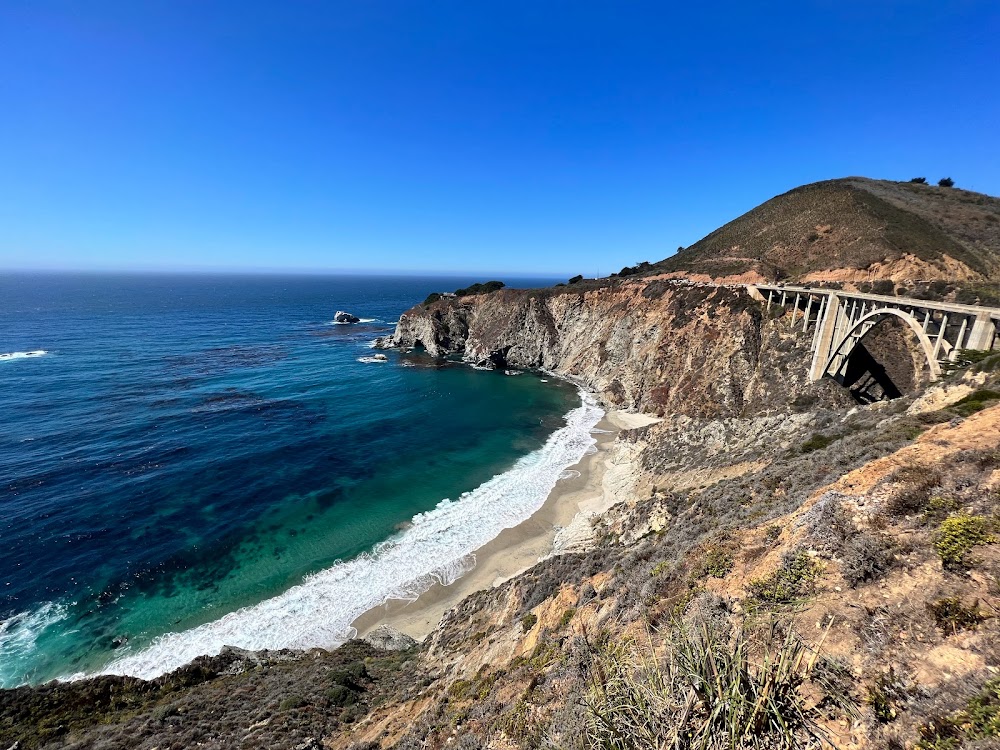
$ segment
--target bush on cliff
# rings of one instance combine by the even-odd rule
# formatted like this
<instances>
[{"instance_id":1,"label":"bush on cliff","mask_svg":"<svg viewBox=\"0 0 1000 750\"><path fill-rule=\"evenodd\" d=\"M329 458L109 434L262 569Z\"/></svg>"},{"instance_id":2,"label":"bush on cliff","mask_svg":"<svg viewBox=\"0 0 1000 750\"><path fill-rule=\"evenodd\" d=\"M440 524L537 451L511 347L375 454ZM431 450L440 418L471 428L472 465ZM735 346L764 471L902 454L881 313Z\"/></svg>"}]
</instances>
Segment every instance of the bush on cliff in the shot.
<instances>
[{"instance_id":1,"label":"bush on cliff","mask_svg":"<svg viewBox=\"0 0 1000 750\"><path fill-rule=\"evenodd\" d=\"M495 280L482 283L477 283L465 288L455 290L455 296L464 296L486 294L496 291L505 287L504 282Z\"/></svg>"}]
</instances>

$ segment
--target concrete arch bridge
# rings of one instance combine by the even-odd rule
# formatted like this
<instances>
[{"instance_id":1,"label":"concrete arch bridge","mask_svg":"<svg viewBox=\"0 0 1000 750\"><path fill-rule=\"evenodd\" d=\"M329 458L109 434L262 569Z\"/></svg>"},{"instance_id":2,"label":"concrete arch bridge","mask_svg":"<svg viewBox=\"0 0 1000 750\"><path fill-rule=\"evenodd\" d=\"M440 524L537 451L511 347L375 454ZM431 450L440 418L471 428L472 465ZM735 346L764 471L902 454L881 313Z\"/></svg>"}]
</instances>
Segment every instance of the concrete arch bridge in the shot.
<instances>
[{"instance_id":1,"label":"concrete arch bridge","mask_svg":"<svg viewBox=\"0 0 1000 750\"><path fill-rule=\"evenodd\" d=\"M888 320L899 320L914 334L926 361L930 380L935 381L942 375L942 365L956 360L961 350L991 351L997 346L1000 308L955 304L910 298L847 292L802 286L757 284L747 286L750 295L768 306L779 305L791 310L791 325L801 325L803 332L813 331L811 347L813 355L809 379L816 381L829 376L843 385L847 379L852 353L878 325Z\"/></svg>"}]
</instances>

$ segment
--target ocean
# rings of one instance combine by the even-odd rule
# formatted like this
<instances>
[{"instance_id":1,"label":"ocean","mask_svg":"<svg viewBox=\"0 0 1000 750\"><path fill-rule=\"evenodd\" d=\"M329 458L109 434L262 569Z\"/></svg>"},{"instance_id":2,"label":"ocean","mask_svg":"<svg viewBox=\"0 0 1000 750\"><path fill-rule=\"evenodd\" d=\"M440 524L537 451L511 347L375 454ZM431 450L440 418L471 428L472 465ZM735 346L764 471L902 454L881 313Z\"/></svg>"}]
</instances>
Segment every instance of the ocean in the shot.
<instances>
[{"instance_id":1,"label":"ocean","mask_svg":"<svg viewBox=\"0 0 1000 750\"><path fill-rule=\"evenodd\" d=\"M109 672L151 678L227 645L253 649L332 647L352 636L351 621L388 598L411 598L435 581L451 582L473 564L472 550L534 513L565 470L588 451L601 410L574 387L542 373L506 375L416 353L388 352L388 362L366 361L373 338L390 332L401 313L433 291L451 290L483 279L418 277L5 273L0 282L0 688ZM360 325L333 325L337 309L362 317ZM550 279L505 279L509 286L546 286Z\"/></svg>"}]
</instances>

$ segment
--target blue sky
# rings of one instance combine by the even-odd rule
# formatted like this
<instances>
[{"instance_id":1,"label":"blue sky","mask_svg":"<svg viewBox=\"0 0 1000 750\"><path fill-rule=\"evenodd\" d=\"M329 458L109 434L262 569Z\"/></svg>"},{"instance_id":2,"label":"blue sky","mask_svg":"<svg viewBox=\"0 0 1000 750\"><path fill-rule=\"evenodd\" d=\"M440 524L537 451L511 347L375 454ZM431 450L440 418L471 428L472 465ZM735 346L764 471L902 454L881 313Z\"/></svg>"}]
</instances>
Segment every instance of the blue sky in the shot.
<instances>
[{"instance_id":1,"label":"blue sky","mask_svg":"<svg viewBox=\"0 0 1000 750\"><path fill-rule=\"evenodd\" d=\"M426 0L422 2L184 2L64 2L5 0L0 6L0 268L382 270L595 274L666 256L764 200L805 182L855 174L894 179L952 176L960 187L1000 194L1000 53L1000 3L971 1L687 3Z\"/></svg>"}]
</instances>

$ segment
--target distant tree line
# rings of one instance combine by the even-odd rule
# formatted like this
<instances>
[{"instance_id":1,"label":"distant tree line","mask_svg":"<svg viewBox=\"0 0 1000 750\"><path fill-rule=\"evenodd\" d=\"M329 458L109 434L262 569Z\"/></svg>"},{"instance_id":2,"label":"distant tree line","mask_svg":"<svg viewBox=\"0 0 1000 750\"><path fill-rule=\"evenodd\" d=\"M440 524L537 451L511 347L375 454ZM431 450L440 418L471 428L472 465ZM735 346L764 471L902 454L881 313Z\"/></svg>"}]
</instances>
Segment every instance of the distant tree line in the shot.
<instances>
[{"instance_id":1,"label":"distant tree line","mask_svg":"<svg viewBox=\"0 0 1000 750\"><path fill-rule=\"evenodd\" d=\"M468 287L455 290L455 296L464 296L490 293L505 287L504 282L495 280L482 283L475 283Z\"/></svg>"},{"instance_id":2,"label":"distant tree line","mask_svg":"<svg viewBox=\"0 0 1000 750\"><path fill-rule=\"evenodd\" d=\"M463 296L485 294L493 292L505 287L505 282L494 280L483 283L475 283L468 287L458 289L452 294L445 293L433 292L427 296L423 303L425 306L433 303L446 296Z\"/></svg>"},{"instance_id":3,"label":"distant tree line","mask_svg":"<svg viewBox=\"0 0 1000 750\"><path fill-rule=\"evenodd\" d=\"M944 177L939 180L937 184L941 187L950 188L954 186L954 180L949 177ZM921 184L925 185L928 184L926 177L915 177L908 182L915 184Z\"/></svg>"}]
</instances>

